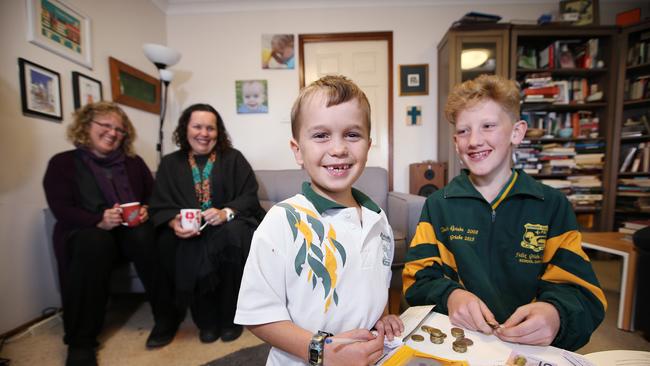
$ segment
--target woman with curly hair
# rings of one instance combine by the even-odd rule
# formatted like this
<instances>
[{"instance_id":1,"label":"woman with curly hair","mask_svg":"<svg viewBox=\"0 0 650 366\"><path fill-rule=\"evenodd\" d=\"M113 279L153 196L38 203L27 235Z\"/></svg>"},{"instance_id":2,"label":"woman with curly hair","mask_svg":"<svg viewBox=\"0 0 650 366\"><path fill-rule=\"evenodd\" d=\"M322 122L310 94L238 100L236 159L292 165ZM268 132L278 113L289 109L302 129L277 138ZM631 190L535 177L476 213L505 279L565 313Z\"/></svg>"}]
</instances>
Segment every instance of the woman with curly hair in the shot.
<instances>
[{"instance_id":1,"label":"woman with curly hair","mask_svg":"<svg viewBox=\"0 0 650 366\"><path fill-rule=\"evenodd\" d=\"M170 286L165 283L155 249L154 230L149 218L147 204L153 188L153 179L146 163L132 151L136 133L131 121L121 108L111 102L99 102L86 105L75 113L75 120L68 128L67 137L77 148L56 154L49 162L43 183L48 204L56 219L53 238L58 267L62 299L64 327L64 341L68 346L67 365L97 365L95 349L98 345L97 337L101 331L108 299L110 274L115 264L123 258L133 262L144 287L154 315L155 325L147 340L147 347L159 347L171 342L175 333L179 317L173 303ZM137 217L125 223L122 218L120 204L137 202L141 204Z\"/></svg>"},{"instance_id":2,"label":"woman with curly hair","mask_svg":"<svg viewBox=\"0 0 650 366\"><path fill-rule=\"evenodd\" d=\"M157 243L163 258L163 264L174 281L178 304L184 309L189 306L192 317L199 330L199 337L202 343L213 343L220 337L225 342L237 339L242 334L242 327L233 323L240 283L253 232L258 225L264 213L257 196L258 185L251 166L240 152L233 148L221 117L213 107L207 104L194 104L183 111L173 137L180 150L165 156L162 160L158 170L150 210L158 237ZM200 209L202 218L206 224L202 230L184 229L181 225L180 209Z\"/></svg>"}]
</instances>

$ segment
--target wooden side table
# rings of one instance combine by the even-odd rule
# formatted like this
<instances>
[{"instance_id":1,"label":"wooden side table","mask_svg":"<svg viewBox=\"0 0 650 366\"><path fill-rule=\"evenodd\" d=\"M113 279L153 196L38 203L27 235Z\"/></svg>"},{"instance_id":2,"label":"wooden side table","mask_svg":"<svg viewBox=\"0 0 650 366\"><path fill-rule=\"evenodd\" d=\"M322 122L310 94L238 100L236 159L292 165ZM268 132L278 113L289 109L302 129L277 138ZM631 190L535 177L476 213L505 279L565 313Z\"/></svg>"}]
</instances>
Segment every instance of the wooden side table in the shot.
<instances>
[{"instance_id":1,"label":"wooden side table","mask_svg":"<svg viewBox=\"0 0 650 366\"><path fill-rule=\"evenodd\" d=\"M621 256L623 261L621 279L617 327L623 330L630 331L634 331L634 299L636 288L636 276L637 256L636 249L632 241L624 239L625 235L618 232L584 232L582 235L582 247L605 252L616 255Z\"/></svg>"}]
</instances>

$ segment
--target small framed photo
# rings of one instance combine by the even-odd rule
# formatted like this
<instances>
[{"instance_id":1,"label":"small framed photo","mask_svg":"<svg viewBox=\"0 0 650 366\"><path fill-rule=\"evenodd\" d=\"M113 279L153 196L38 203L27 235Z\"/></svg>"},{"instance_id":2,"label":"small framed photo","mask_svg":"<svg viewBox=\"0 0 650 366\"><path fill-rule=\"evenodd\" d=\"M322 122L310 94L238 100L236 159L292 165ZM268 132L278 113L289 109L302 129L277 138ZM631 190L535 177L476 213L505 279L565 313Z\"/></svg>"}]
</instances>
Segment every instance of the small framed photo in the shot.
<instances>
[{"instance_id":1,"label":"small framed photo","mask_svg":"<svg viewBox=\"0 0 650 366\"><path fill-rule=\"evenodd\" d=\"M156 114L160 113L160 104L161 106L160 92L161 88L159 80L143 72L112 57L109 58L112 98L115 102Z\"/></svg>"},{"instance_id":2,"label":"small framed photo","mask_svg":"<svg viewBox=\"0 0 650 366\"><path fill-rule=\"evenodd\" d=\"M236 90L236 98L237 114L263 113L268 113L268 85L267 80L237 80L235 84Z\"/></svg>"},{"instance_id":3,"label":"small framed photo","mask_svg":"<svg viewBox=\"0 0 650 366\"><path fill-rule=\"evenodd\" d=\"M598 0L560 0L560 17L562 20L569 21L574 25L599 25L599 13Z\"/></svg>"},{"instance_id":4,"label":"small framed photo","mask_svg":"<svg viewBox=\"0 0 650 366\"><path fill-rule=\"evenodd\" d=\"M295 59L294 34L262 34L262 69L295 69Z\"/></svg>"},{"instance_id":5,"label":"small framed photo","mask_svg":"<svg viewBox=\"0 0 650 366\"><path fill-rule=\"evenodd\" d=\"M28 26L27 33L30 42L88 68L92 70L91 29L91 19L85 15L61 0L25 0L27 5L27 22Z\"/></svg>"},{"instance_id":6,"label":"small framed photo","mask_svg":"<svg viewBox=\"0 0 650 366\"><path fill-rule=\"evenodd\" d=\"M74 99L74 106L75 110L85 106L85 105L103 100L102 82L78 72L72 72L73 93Z\"/></svg>"},{"instance_id":7,"label":"small framed photo","mask_svg":"<svg viewBox=\"0 0 650 366\"><path fill-rule=\"evenodd\" d=\"M428 64L419 64L415 65L400 65L400 96L421 95L428 95Z\"/></svg>"},{"instance_id":8,"label":"small framed photo","mask_svg":"<svg viewBox=\"0 0 650 366\"><path fill-rule=\"evenodd\" d=\"M28 114L40 116L56 120L63 120L62 106L60 78L59 73L36 64L23 58L19 58L21 96L22 110L24 114Z\"/></svg>"}]
</instances>

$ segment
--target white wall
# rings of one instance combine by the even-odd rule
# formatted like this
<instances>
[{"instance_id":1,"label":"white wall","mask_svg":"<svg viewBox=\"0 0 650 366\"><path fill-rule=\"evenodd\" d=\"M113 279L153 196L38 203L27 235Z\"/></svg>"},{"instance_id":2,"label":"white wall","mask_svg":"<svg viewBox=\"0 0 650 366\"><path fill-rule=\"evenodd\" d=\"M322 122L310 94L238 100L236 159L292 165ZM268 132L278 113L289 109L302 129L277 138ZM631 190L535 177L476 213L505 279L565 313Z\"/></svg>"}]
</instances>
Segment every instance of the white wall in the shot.
<instances>
[{"instance_id":1,"label":"white wall","mask_svg":"<svg viewBox=\"0 0 650 366\"><path fill-rule=\"evenodd\" d=\"M91 0L65 0L72 6L92 19L93 70L88 69L28 42L26 37L27 23L25 0L2 0L0 4L0 98L0 170L2 177L0 181L0 294L0 335L39 316L45 307L60 306L59 294L55 284L49 245L43 229L43 208L47 207L41 182L49 158L56 153L73 147L65 139L65 128L72 122L73 102L71 71L77 71L102 81L105 99L111 100L108 60L108 56L112 56L152 75L156 75L155 67L144 57L140 46L145 42L164 43L166 38L165 15L148 0L119 0L115 1ZM18 56L60 73L61 81L64 119L61 123L23 115L21 110ZM157 115L125 107L139 134L135 147L152 168L156 162L155 145L157 138Z\"/></svg>"},{"instance_id":2,"label":"white wall","mask_svg":"<svg viewBox=\"0 0 650 366\"><path fill-rule=\"evenodd\" d=\"M453 21L470 11L478 11L501 15L505 21L512 19L535 19L545 12L557 12L558 1L529 1L525 4L489 5L472 4L407 7L394 7L274 10L235 12L205 12L188 14L188 8L181 15L176 8L168 17L168 44L183 53L182 61L172 69L180 74L173 84L174 95L169 99L175 103L168 118L174 125L181 109L195 102L209 102L222 114L235 146L243 152L255 169L275 169L296 167L287 142L290 136L289 113L292 103L298 92L298 70L262 70L260 64L261 33L291 33L296 34L371 31L393 31L394 95L394 190L408 192L408 164L436 158L437 124L436 89L437 45ZM269 81L269 114L237 115L235 105L235 79L259 79ZM398 97L399 64L429 63L429 96ZM629 3L603 3L602 10L603 24L613 24L616 11L634 7ZM422 126L405 126L405 110L408 105L422 105L423 121Z\"/></svg>"}]
</instances>

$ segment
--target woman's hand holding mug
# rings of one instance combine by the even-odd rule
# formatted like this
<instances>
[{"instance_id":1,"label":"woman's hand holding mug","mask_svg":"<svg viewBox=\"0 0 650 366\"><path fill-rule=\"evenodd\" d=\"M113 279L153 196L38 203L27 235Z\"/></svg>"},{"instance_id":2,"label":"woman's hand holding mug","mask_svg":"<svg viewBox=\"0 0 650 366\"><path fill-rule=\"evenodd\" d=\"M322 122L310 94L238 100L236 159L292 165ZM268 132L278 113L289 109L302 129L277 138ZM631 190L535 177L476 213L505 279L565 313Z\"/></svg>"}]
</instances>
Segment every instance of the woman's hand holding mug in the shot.
<instances>
[{"instance_id":1,"label":"woman's hand holding mug","mask_svg":"<svg viewBox=\"0 0 650 366\"><path fill-rule=\"evenodd\" d=\"M109 208L103 211L102 219L96 226L101 229L106 230L110 230L114 228L122 223L122 217L121 213L122 211L118 204L116 204L111 208Z\"/></svg>"}]
</instances>

